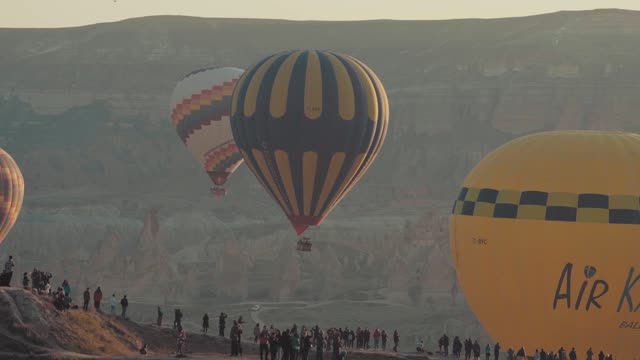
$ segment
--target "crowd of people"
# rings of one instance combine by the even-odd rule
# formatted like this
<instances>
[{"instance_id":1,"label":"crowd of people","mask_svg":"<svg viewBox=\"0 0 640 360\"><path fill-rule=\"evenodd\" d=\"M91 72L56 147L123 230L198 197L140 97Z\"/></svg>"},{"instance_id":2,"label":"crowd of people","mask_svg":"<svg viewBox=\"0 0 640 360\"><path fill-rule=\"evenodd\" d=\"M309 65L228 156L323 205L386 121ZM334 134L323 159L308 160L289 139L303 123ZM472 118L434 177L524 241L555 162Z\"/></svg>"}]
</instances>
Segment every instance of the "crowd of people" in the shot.
<instances>
[{"instance_id":1,"label":"crowd of people","mask_svg":"<svg viewBox=\"0 0 640 360\"><path fill-rule=\"evenodd\" d=\"M464 360L480 360L483 352L486 360L491 360L492 356L495 360L499 360L502 353L501 344L497 343L492 346L488 343L483 349L477 340L465 339L463 343L457 335L451 345L452 354L455 359L461 359L463 350L464 350ZM572 348L568 353L562 346L555 352L552 351L548 352L543 349L535 349L534 354L527 354L525 348L521 347L517 352L512 348L508 348L506 352L506 360L525 360L529 359L538 360L578 360L578 355L576 349ZM445 357L449 357L449 347L450 343L448 337L445 333L438 341L439 353ZM613 356L600 351L597 355L597 360L614 360ZM590 348L586 351L584 359L589 360L596 360L594 351ZM425 351L418 346L417 348L418 352Z\"/></svg>"},{"instance_id":2,"label":"crowd of people","mask_svg":"<svg viewBox=\"0 0 640 360\"><path fill-rule=\"evenodd\" d=\"M74 304L71 295L72 291L70 283L65 278L58 288L52 291L52 284L53 275L49 272L34 268L31 273L23 272L22 287L26 290L30 290L34 293L51 297L54 305L59 311L65 311L79 308L79 306ZM13 269L16 265L13 257L9 255L9 259L5 263L2 274L3 278L2 286L10 286L13 273ZM99 285L93 293L94 307L96 311L101 312L101 305L103 298L103 294ZM92 295L88 287L83 294L83 310L88 311ZM127 295L124 295L119 302L121 309L121 317L126 320L126 313L128 306L128 302ZM114 292L109 299L110 311L111 315L116 315L117 304L119 303Z\"/></svg>"},{"instance_id":3,"label":"crowd of people","mask_svg":"<svg viewBox=\"0 0 640 360\"><path fill-rule=\"evenodd\" d=\"M386 332L376 328L373 332L366 328L360 328L353 330L338 328L330 328L323 332L317 325L308 329L305 325L300 328L295 324L290 328L281 330L272 326L268 327L264 325L256 324L253 333L253 342L259 343L260 355L260 360L309 360L309 357L316 360L322 360L326 357L335 360L346 360L347 350L356 347L363 349L372 349L385 350L387 341ZM234 320L229 335L231 339L231 356L237 356L242 354L241 340L243 331L242 326L242 319ZM398 332L394 331L393 337L394 345L393 351L397 351L399 340ZM371 338L373 338L373 346L371 346Z\"/></svg>"},{"instance_id":4,"label":"crowd of people","mask_svg":"<svg viewBox=\"0 0 640 360\"><path fill-rule=\"evenodd\" d=\"M346 360L347 349L377 350L386 351L389 336L385 329L361 327L356 329L342 328L330 328L325 331L321 330L317 325L311 328L304 326L300 329L294 324L291 328L282 330L264 325L256 324L253 330L252 341L259 345L261 360L287 360L309 360L309 356L315 356L315 360L324 360L325 353L330 354L331 360ZM40 295L52 296L54 307L61 311L78 308L71 299L71 287L66 278L55 291L51 292L51 281L53 277L51 273L34 268L31 273L24 272L22 286ZM446 358L450 356L449 350L451 346L451 355L456 359L461 359L463 354L465 360L479 360L483 353L486 360L499 360L502 353L501 345L497 343L493 345L488 344L483 348L477 340L466 339L462 341L457 335L450 344L449 336L445 334L438 341L438 353ZM578 360L578 354L574 347L568 352L562 347L556 351L547 352L543 349L535 349L534 354L528 354L523 346L517 351L508 347L505 360ZM241 315L237 320L233 320L229 335L231 341L230 356L242 356L243 319ZM182 326L183 312L179 309L175 309L173 327L177 332L177 355L184 355L186 346L186 331ZM83 293L83 311L89 311L89 305L93 296L95 311L100 312L103 294L99 285L92 294L89 287ZM15 264L13 257L9 256L0 275L0 286L10 286ZM597 354L590 348L586 351L584 360L614 360L613 356L602 351ZM227 314L221 312L218 318L219 336L225 336ZM115 316L118 303L115 292L109 299L110 314ZM125 320L128 304L127 294L119 302L121 309L121 317ZM397 352L400 339L398 331L394 330L392 336L393 346L392 351ZM209 327L209 315L205 313L202 319L202 332L207 335ZM427 352L423 341L420 337L415 345L418 353ZM157 306L157 325L162 326L163 311ZM147 344L140 349L141 354L147 354Z\"/></svg>"}]
</instances>

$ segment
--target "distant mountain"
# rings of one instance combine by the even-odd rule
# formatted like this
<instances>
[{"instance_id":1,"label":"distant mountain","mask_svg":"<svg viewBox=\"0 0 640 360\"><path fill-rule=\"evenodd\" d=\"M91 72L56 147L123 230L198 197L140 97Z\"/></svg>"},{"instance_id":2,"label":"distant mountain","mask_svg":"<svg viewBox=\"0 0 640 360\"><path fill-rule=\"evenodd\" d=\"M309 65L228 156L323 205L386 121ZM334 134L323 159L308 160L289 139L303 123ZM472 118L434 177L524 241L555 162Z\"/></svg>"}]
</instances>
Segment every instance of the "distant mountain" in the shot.
<instances>
[{"instance_id":1,"label":"distant mountain","mask_svg":"<svg viewBox=\"0 0 640 360\"><path fill-rule=\"evenodd\" d=\"M27 183L25 209L0 251L18 254L20 271L42 264L79 283L103 282L132 291L137 297L173 301L208 298L226 301L253 299L361 299L393 296L407 302L421 302L429 291L450 291L454 279L448 254L446 213L465 175L483 156L506 141L527 133L556 129L640 130L640 11L597 10L491 20L323 22L153 17L64 29L0 29L0 145L16 157ZM282 214L244 166L229 180L229 196L218 201L208 197L209 180L189 155L169 124L169 96L177 80L194 69L207 66L247 67L267 54L290 48L322 48L351 54L366 62L382 79L390 97L391 119L389 134L380 156L356 189L335 209L321 229L313 231L318 253L300 258L292 250L295 238Z\"/></svg>"}]
</instances>

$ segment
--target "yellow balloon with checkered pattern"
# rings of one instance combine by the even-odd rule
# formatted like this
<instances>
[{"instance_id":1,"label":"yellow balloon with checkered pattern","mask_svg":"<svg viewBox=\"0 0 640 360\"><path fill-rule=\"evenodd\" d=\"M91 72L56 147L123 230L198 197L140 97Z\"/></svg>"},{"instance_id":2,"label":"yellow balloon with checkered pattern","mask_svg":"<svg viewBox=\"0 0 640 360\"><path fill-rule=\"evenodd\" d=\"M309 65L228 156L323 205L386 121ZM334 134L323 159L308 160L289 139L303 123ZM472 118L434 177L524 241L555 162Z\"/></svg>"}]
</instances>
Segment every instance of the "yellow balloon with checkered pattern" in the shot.
<instances>
[{"instance_id":1,"label":"yellow balloon with checkered pattern","mask_svg":"<svg viewBox=\"0 0 640 360\"><path fill-rule=\"evenodd\" d=\"M592 131L553 131L524 136L501 146L481 160L466 178L452 209L450 232L452 255L459 282L469 305L490 335L505 348L525 346L529 351L542 348L555 351L562 346L583 353L591 346L596 353L601 350L612 353L619 359L632 359L640 353L640 219L640 134Z\"/></svg>"}]
</instances>

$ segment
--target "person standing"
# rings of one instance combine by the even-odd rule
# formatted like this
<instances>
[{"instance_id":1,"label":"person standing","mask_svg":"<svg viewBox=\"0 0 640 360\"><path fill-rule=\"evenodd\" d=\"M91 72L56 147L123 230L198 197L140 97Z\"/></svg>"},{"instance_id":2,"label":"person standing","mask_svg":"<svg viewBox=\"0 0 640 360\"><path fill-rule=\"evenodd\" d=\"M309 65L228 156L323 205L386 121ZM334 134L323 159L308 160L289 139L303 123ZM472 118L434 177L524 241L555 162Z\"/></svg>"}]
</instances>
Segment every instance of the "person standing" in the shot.
<instances>
[{"instance_id":1,"label":"person standing","mask_svg":"<svg viewBox=\"0 0 640 360\"><path fill-rule=\"evenodd\" d=\"M397 350L400 338L397 330L394 330L393 338L394 344L393 351L396 352L397 352Z\"/></svg>"},{"instance_id":2,"label":"person standing","mask_svg":"<svg viewBox=\"0 0 640 360\"><path fill-rule=\"evenodd\" d=\"M227 315L225 313L221 312L219 316L219 335L220 337L224 337L224 333L226 324L226 319Z\"/></svg>"},{"instance_id":3,"label":"person standing","mask_svg":"<svg viewBox=\"0 0 640 360\"><path fill-rule=\"evenodd\" d=\"M83 309L84 311L88 311L89 304L90 300L90 293L89 288L86 288L86 289L83 294Z\"/></svg>"},{"instance_id":4,"label":"person standing","mask_svg":"<svg viewBox=\"0 0 640 360\"><path fill-rule=\"evenodd\" d=\"M209 326L209 318L207 313L205 313L202 319L202 330L204 334L207 334Z\"/></svg>"},{"instance_id":5,"label":"person standing","mask_svg":"<svg viewBox=\"0 0 640 360\"><path fill-rule=\"evenodd\" d=\"M120 302L122 309L122 315L121 315L124 320L126 320L126 311L128 307L129 304L128 303L127 295L124 295Z\"/></svg>"},{"instance_id":6,"label":"person standing","mask_svg":"<svg viewBox=\"0 0 640 360\"><path fill-rule=\"evenodd\" d=\"M587 352L586 355L586 360L593 360L593 358L594 352L593 352L591 347L590 347Z\"/></svg>"},{"instance_id":7,"label":"person standing","mask_svg":"<svg viewBox=\"0 0 640 360\"><path fill-rule=\"evenodd\" d=\"M494 358L495 360L499 360L499 358L501 347L499 343L500 342L497 342L494 347Z\"/></svg>"},{"instance_id":8,"label":"person standing","mask_svg":"<svg viewBox=\"0 0 640 360\"><path fill-rule=\"evenodd\" d=\"M263 352L264 354L264 360L268 360L269 356L269 332L266 326L265 324L262 330L259 335L259 343L260 359L263 360Z\"/></svg>"},{"instance_id":9,"label":"person standing","mask_svg":"<svg viewBox=\"0 0 640 360\"><path fill-rule=\"evenodd\" d=\"M386 351L387 339L387 334L385 330L383 329L381 333L381 343L382 351Z\"/></svg>"},{"instance_id":10,"label":"person standing","mask_svg":"<svg viewBox=\"0 0 640 360\"><path fill-rule=\"evenodd\" d=\"M572 349L569 354L569 356L570 360L577 360L577 354L575 348L572 348Z\"/></svg>"},{"instance_id":11,"label":"person standing","mask_svg":"<svg viewBox=\"0 0 640 360\"><path fill-rule=\"evenodd\" d=\"M238 344L239 340L238 333L238 328L237 321L234 320L233 323L232 327L230 330L231 348L231 352L230 356L238 356Z\"/></svg>"},{"instance_id":12,"label":"person standing","mask_svg":"<svg viewBox=\"0 0 640 360\"><path fill-rule=\"evenodd\" d=\"M110 309L111 315L115 315L116 313L117 299L115 293L110 297Z\"/></svg>"},{"instance_id":13,"label":"person standing","mask_svg":"<svg viewBox=\"0 0 640 360\"><path fill-rule=\"evenodd\" d=\"M297 332L294 332L292 336L291 337L290 348L291 346L290 360L298 360L298 356L300 349L300 339Z\"/></svg>"},{"instance_id":14,"label":"person standing","mask_svg":"<svg viewBox=\"0 0 640 360\"><path fill-rule=\"evenodd\" d=\"M177 346L178 346L177 350L177 354L180 355L184 355L184 353L186 349L186 331L181 327L178 329L179 333L177 341Z\"/></svg>"},{"instance_id":15,"label":"person standing","mask_svg":"<svg viewBox=\"0 0 640 360\"><path fill-rule=\"evenodd\" d=\"M161 306L157 306L157 326L161 327L162 325L162 321L163 313L160 307Z\"/></svg>"},{"instance_id":16,"label":"person standing","mask_svg":"<svg viewBox=\"0 0 640 360\"><path fill-rule=\"evenodd\" d=\"M66 296L70 296L71 290L71 288L69 282L65 279L62 284L62 287Z\"/></svg>"},{"instance_id":17,"label":"person standing","mask_svg":"<svg viewBox=\"0 0 640 360\"><path fill-rule=\"evenodd\" d=\"M15 263L13 259L13 256L10 255L7 261L5 262L3 271L1 276L0 277L0 286L10 287L11 282L13 273L13 268L15 267Z\"/></svg>"},{"instance_id":18,"label":"person standing","mask_svg":"<svg viewBox=\"0 0 640 360\"><path fill-rule=\"evenodd\" d=\"M323 360L323 353L325 344L324 343L324 335L322 331L318 329L317 333L316 334L316 360Z\"/></svg>"},{"instance_id":19,"label":"person standing","mask_svg":"<svg viewBox=\"0 0 640 360\"><path fill-rule=\"evenodd\" d=\"M100 287L98 286L93 295L94 301L94 306L96 310L96 311L101 312L100 307L101 302L103 297L103 294Z\"/></svg>"},{"instance_id":20,"label":"person standing","mask_svg":"<svg viewBox=\"0 0 640 360\"><path fill-rule=\"evenodd\" d=\"M256 323L256 324L253 330L254 339L254 343L258 344L258 340L260 335L260 330L259 323Z\"/></svg>"},{"instance_id":21,"label":"person standing","mask_svg":"<svg viewBox=\"0 0 640 360\"><path fill-rule=\"evenodd\" d=\"M28 289L29 287L29 277L27 272L26 271L23 275L23 287L24 289Z\"/></svg>"},{"instance_id":22,"label":"person standing","mask_svg":"<svg viewBox=\"0 0 640 360\"><path fill-rule=\"evenodd\" d=\"M288 360L293 359L290 357L291 343L291 339L290 330L287 329L281 334L280 339L280 346L282 350L282 356L281 360Z\"/></svg>"},{"instance_id":23,"label":"person standing","mask_svg":"<svg viewBox=\"0 0 640 360\"><path fill-rule=\"evenodd\" d=\"M485 350L486 360L490 360L491 354L491 347L488 343L485 348Z\"/></svg>"},{"instance_id":24,"label":"person standing","mask_svg":"<svg viewBox=\"0 0 640 360\"><path fill-rule=\"evenodd\" d=\"M374 343L374 348L375 350L379 350L380 341L381 333L379 329L377 328L376 328L373 333Z\"/></svg>"}]
</instances>

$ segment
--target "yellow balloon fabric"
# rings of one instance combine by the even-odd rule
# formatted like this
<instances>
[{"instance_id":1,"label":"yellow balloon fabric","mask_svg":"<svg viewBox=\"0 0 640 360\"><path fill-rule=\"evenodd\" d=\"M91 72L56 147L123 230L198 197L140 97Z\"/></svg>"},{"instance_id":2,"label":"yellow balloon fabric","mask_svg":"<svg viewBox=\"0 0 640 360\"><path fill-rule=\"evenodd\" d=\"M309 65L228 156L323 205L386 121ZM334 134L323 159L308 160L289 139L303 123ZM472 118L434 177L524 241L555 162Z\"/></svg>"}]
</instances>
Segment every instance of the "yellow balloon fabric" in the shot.
<instances>
[{"instance_id":1,"label":"yellow balloon fabric","mask_svg":"<svg viewBox=\"0 0 640 360\"><path fill-rule=\"evenodd\" d=\"M486 156L468 175L453 208L450 225L450 235L452 255L460 285L471 308L495 341L499 341L504 348L524 346L530 352L540 348L556 352L562 346L569 351L573 346L582 357L590 346L596 354L601 350L614 354L616 359L634 359L640 352L640 218L640 135L627 133L590 131L553 131L524 136L502 146Z\"/></svg>"}]
</instances>

